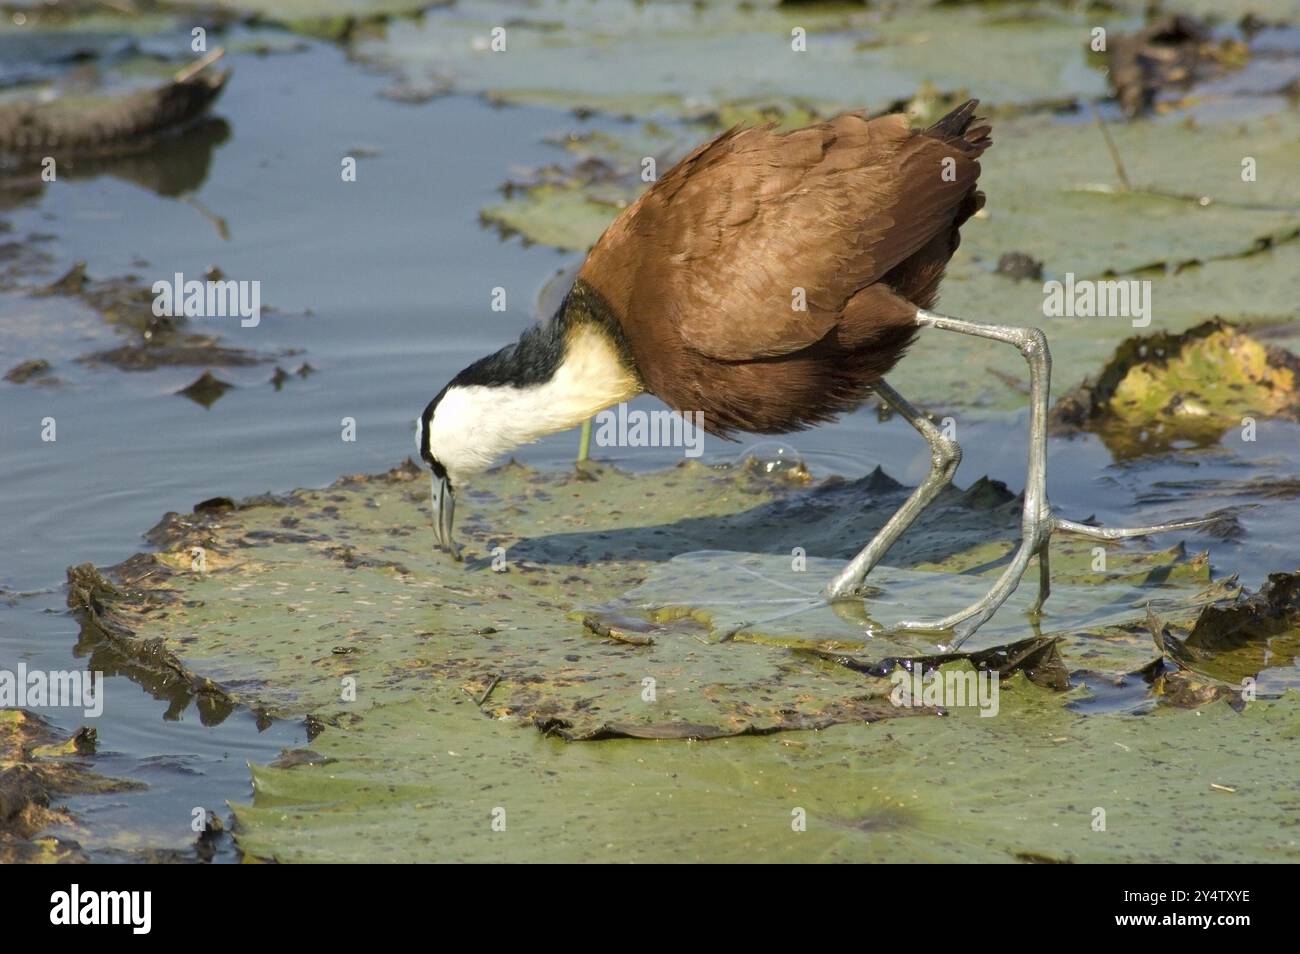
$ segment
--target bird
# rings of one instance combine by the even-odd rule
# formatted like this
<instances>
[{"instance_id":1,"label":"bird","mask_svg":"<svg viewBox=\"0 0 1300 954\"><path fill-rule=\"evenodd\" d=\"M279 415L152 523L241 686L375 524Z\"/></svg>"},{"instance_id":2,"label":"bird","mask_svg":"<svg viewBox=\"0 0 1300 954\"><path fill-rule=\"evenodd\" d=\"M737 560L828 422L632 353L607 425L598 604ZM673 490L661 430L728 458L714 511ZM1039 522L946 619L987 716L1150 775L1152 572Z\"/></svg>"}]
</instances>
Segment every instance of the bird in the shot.
<instances>
[{"instance_id":1,"label":"bird","mask_svg":"<svg viewBox=\"0 0 1300 954\"><path fill-rule=\"evenodd\" d=\"M905 419L930 444L931 468L926 478L869 543L825 587L820 598L830 602L863 599L867 574L930 502L950 483L961 459L961 448L884 379L925 327L1002 341L1018 349L1030 365L1030 439L1020 547L984 598L940 620L898 622L896 630L951 631L959 646L1003 604L1037 555L1040 569L1036 615L1050 592L1047 543L1054 530L1109 540L1197 526L1201 520L1128 529L1106 529L1065 520L1051 512L1046 495L1046 432L1050 379L1049 343L1041 329L979 323L932 312L947 264L959 246L961 227L985 205L978 183L981 157L992 144L991 126L976 115L978 100L970 99L925 128L914 128L905 115L853 111L785 133L772 124L730 128L687 154L617 217L593 245L555 316L459 372L427 405L416 424L418 452L432 473L431 505L437 542L458 559L453 533L456 489L515 447L581 424L595 413L646 392L699 421L714 436L787 433L825 423L875 397Z\"/></svg>"}]
</instances>

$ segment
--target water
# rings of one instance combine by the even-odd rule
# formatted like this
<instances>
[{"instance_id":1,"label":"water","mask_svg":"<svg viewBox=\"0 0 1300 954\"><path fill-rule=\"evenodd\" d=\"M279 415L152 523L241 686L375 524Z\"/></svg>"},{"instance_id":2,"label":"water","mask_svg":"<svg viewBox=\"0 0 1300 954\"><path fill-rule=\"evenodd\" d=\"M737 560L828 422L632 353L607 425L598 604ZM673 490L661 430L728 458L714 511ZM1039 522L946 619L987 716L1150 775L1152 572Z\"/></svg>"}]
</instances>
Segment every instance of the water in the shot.
<instances>
[{"instance_id":1,"label":"water","mask_svg":"<svg viewBox=\"0 0 1300 954\"><path fill-rule=\"evenodd\" d=\"M282 311L245 330L232 320L218 330L230 343L264 351L306 348L289 369L308 359L318 372L273 390L270 365L219 371L237 386L208 410L171 394L197 377L200 368L169 368L144 374L59 367L63 388L5 386L0 420L3 547L0 582L11 591L44 591L3 608L0 659L43 669L79 668L72 655L79 628L64 612L61 584L67 564L115 564L143 546L139 535L163 514L218 494L237 496L328 483L341 473L385 470L412 450L412 419L445 379L475 355L516 334L530 318L528 302L559 256L551 251L503 243L476 220L512 161L540 161L543 136L562 125L556 113L526 110L496 111L468 98L449 98L415 109L376 97L381 81L347 64L339 51L315 44L305 54L234 58L235 74L217 112L243 117L212 158L210 173L193 198L229 223L229 243L189 204L157 195L111 176L56 183L35 206L9 215L15 234L55 233L56 271L82 258L92 276L198 274L216 263L231 277L261 280L263 302ZM180 805L216 808L252 795L245 760L265 762L287 747L306 743L301 725L276 724L260 733L251 714L241 713L210 729L199 725L194 707L165 722L166 707L126 677L108 679L97 769L150 784L150 792L72 802L109 844L180 847L194 838ZM341 183L339 158L363 145L379 153L361 160L359 182ZM490 289L498 283L512 290L515 306L504 315L488 309ZM45 711L68 733L82 721L78 712ZM57 442L39 441L40 420L57 420ZM357 441L339 439L343 417L357 420ZM6 352L6 368L31 355Z\"/></svg>"},{"instance_id":2,"label":"water","mask_svg":"<svg viewBox=\"0 0 1300 954\"><path fill-rule=\"evenodd\" d=\"M227 319L217 329L227 343L269 353L303 349L279 361L289 371L308 360L317 373L271 387L271 364L218 372L237 386L208 409L173 395L203 369L173 367L142 374L59 363L60 388L0 385L0 582L14 597L0 609L0 665L60 670L85 666L76 623L64 611L63 571L73 563L115 564L145 546L139 535L168 510L186 510L201 499L325 485L341 474L385 470L412 452L412 419L448 378L470 360L510 340L528 323L539 286L571 257L501 239L477 220L513 167L555 161L559 154L543 138L573 128L574 119L553 109L493 108L478 98L450 96L412 107L376 95L390 80L367 72L332 47L312 43L304 52L230 57L235 74L216 111L230 123L189 201L166 197L110 173L59 181L32 204L7 214L15 234L53 233L54 272L83 259L91 276L194 277L215 263L231 278L260 280L263 303L278 309L248 330ZM75 834L98 859L115 860L138 848L182 849L193 841L189 806L213 809L252 797L246 762L269 762L283 749L307 744L305 729L296 721L263 725L242 709L215 726L203 726L193 705L178 713L127 675L111 675L94 766L103 774L145 782L148 791L70 800L86 827ZM1265 421L1258 444L1236 444L1213 454L1184 452L1120 468L1095 438L1052 443L1050 494L1068 516L1122 523L1201 515L1194 494L1175 491L1172 502L1138 506L1164 482L1300 472L1300 427ZM862 474L878 464L902 481L918 482L929 463L925 446L900 419L881 424L864 412L815 431L783 438L818 473ZM1238 572L1252 585L1293 558L1294 499L1242 516L1249 542L1211 542L1217 572ZM1027 417L1024 413L971 424L963 433L962 485L987 472L1021 489ZM30 357L72 355L90 349L67 301L47 300L35 342L0 350L4 368ZM520 458L540 466L564 467L576 453L577 434L564 434L520 451ZM647 471L676 461L673 449L597 449L596 454ZM706 459L731 461L746 447L707 439ZM45 710L58 729L70 733L83 721L75 710ZM0 296L0 318L38 307L18 296ZM357 183L341 182L340 160L359 152ZM57 419L58 441L40 441L40 421ZM492 288L507 289L508 311L490 310ZM356 419L356 442L340 440L341 420ZM217 860L238 857L227 838ZM223 239L210 216L225 220L230 240Z\"/></svg>"}]
</instances>

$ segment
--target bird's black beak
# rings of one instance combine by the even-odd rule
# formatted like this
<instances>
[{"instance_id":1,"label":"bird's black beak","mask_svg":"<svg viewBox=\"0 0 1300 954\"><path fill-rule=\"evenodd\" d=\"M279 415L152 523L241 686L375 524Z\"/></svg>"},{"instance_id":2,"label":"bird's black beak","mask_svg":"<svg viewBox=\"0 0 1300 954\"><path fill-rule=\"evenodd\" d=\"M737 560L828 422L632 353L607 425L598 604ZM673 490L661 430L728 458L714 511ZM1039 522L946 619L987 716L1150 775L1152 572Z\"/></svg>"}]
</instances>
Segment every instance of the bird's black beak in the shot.
<instances>
[{"instance_id":1,"label":"bird's black beak","mask_svg":"<svg viewBox=\"0 0 1300 954\"><path fill-rule=\"evenodd\" d=\"M435 536L439 545L445 549L456 560L460 560L460 553L453 539L453 532L455 501L454 493L447 478L433 473L432 478L431 503Z\"/></svg>"}]
</instances>

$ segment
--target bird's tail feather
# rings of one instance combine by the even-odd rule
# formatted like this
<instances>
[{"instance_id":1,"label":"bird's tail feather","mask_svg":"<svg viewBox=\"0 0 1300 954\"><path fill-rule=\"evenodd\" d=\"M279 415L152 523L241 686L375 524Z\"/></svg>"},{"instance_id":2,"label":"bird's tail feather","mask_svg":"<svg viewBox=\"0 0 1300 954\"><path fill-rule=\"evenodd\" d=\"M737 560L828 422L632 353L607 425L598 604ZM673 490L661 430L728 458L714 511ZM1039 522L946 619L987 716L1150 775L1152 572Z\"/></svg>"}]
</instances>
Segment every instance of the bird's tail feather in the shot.
<instances>
[{"instance_id":1,"label":"bird's tail feather","mask_svg":"<svg viewBox=\"0 0 1300 954\"><path fill-rule=\"evenodd\" d=\"M992 144L991 135L991 126L975 115L975 111L979 103L979 99L970 99L950 112L923 131L923 134L952 145L973 158L977 157Z\"/></svg>"}]
</instances>

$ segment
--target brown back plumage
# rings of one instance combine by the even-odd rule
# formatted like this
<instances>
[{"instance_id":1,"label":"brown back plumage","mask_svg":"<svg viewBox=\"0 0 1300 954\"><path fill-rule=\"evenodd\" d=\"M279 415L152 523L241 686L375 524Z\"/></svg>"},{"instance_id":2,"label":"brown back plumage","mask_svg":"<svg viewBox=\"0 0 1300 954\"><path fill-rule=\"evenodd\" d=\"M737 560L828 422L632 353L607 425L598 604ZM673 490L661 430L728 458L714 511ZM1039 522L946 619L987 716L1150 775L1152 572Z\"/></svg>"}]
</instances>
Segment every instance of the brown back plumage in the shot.
<instances>
[{"instance_id":1,"label":"brown back plumage","mask_svg":"<svg viewBox=\"0 0 1300 954\"><path fill-rule=\"evenodd\" d=\"M946 264L958 246L960 226L982 206L978 157L990 145L989 126L976 124L973 99L924 130L913 130L901 114L870 119L856 112L782 135L769 126L726 131L676 164L611 225L591 251L578 276L604 298L620 321L646 389L680 411L703 411L706 429L724 436L737 429L772 433L800 429L856 406L903 354L915 334L915 311L932 305ZM798 289L805 291L806 311L794 308Z\"/></svg>"}]
</instances>

